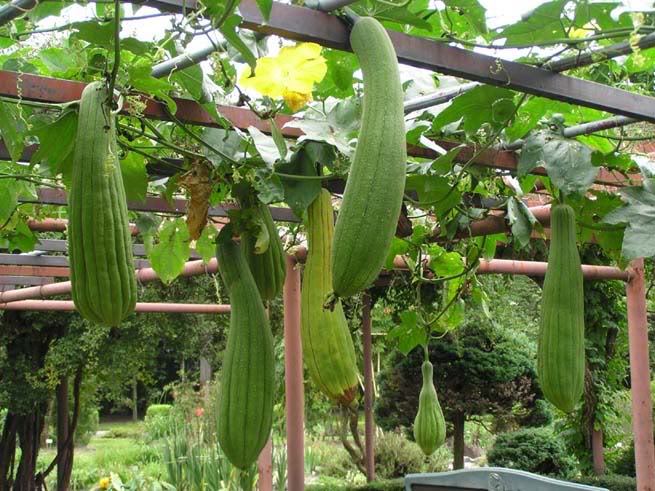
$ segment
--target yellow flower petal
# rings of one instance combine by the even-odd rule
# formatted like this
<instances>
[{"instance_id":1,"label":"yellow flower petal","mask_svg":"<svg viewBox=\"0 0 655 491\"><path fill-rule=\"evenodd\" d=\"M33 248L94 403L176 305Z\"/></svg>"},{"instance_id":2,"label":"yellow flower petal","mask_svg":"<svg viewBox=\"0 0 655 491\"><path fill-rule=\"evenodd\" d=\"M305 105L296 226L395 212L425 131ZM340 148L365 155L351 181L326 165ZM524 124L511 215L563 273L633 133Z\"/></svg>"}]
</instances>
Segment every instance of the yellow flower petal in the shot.
<instances>
[{"instance_id":1,"label":"yellow flower petal","mask_svg":"<svg viewBox=\"0 0 655 491\"><path fill-rule=\"evenodd\" d=\"M254 77L248 68L240 78L239 83L244 87L253 89L261 94L274 98L283 98L297 102L288 103L290 107L302 107L311 97L314 84L321 81L327 72L327 66L324 58L320 55L321 47L315 43L302 43L295 46L282 48L278 56L261 58L257 60Z\"/></svg>"},{"instance_id":2,"label":"yellow flower petal","mask_svg":"<svg viewBox=\"0 0 655 491\"><path fill-rule=\"evenodd\" d=\"M312 100L312 96L310 92L309 94L289 91L284 93L283 97L286 103L293 112L297 111L306 105L306 103Z\"/></svg>"}]
</instances>

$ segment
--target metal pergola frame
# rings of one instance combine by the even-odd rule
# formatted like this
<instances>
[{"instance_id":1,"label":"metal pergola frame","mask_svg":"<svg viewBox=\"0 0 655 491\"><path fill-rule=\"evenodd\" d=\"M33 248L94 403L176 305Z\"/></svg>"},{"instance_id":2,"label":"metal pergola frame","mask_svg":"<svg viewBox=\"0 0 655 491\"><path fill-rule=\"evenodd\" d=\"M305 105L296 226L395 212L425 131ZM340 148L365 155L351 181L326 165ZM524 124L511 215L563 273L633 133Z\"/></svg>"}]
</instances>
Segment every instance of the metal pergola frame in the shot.
<instances>
[{"instance_id":1,"label":"metal pergola frame","mask_svg":"<svg viewBox=\"0 0 655 491\"><path fill-rule=\"evenodd\" d=\"M547 68L539 68L476 53L438 41L389 32L400 62L413 66L601 110L617 115L613 123L600 123L601 129L618 126L638 120L655 122L655 98L641 95L556 73L578 65L562 60L551 63ZM655 461L648 353L648 329L643 259L636 259L626 271L612 267L584 265L583 274L587 280L620 280L626 283L633 421L638 491L652 490L655 482ZM300 271L295 265L304 258L301 251L293 256L287 256L287 274L284 289L285 383L287 408L288 490L297 491L304 489L304 470L303 377L300 335ZM330 10L346 4L344 0L317 1L316 10L274 2L269 21L265 23L254 0L242 0L239 8L243 21L241 27L267 35L276 35L299 41L313 41L330 48L349 50L348 29L339 19L320 10ZM0 95L46 102L67 102L79 99L84 83L0 71ZM40 285L0 292L0 308L70 308L70 303L53 303L46 297L70 293L70 281L53 283L49 275L35 275ZM363 320L365 395L367 449L372 450L372 400L370 318L370 303L366 301ZM547 263L498 260L480 262L477 273L544 276ZM176 98L178 106L177 118L184 123L217 127L217 123L195 102ZM510 150L491 149L477 157L475 164L515 172L517 163L516 154ZM263 131L270 131L269 125L245 109L219 105L218 111L238 128L254 126ZM508 230L504 217L491 216L471 224L469 235L483 235ZM180 13L195 9L195 0L144 0L130 3L143 3L167 12ZM37 0L15 0L0 9L0 26L36 5ZM596 183L615 186L639 180L637 176L626 176L603 169ZM207 264L193 260L186 264L182 276L188 276L216 272L217 266L215 258ZM168 116L160 103L146 98L145 117L167 121ZM298 129L283 127L292 118L279 115L276 122L287 138L302 136ZM39 196L39 202L64 205L66 196L46 193ZM136 274L141 282L157 280L157 274L151 268L140 268ZM409 147L409 154L416 157L435 158L435 151L419 147ZM539 211L538 221L548 223L550 213L547 206ZM277 220L293 220L291 213L281 208ZM461 151L461 159L469 158L475 153L471 147ZM177 204L168 212L185 213L184 203ZM400 269L406 268L404 259L398 257L393 266ZM367 469L372 473L372 452L367 452ZM450 142L437 142L447 150L458 144ZM225 207L213 210L214 216L225 216ZM643 47L652 47L651 39L647 36L642 39ZM65 224L51 221L51 225L60 231ZM38 272L50 266L27 266ZM226 312L229 306L210 306ZM270 489L268 481L262 480L263 489ZM25 152L28 159L34 151L32 147ZM607 57L616 56L616 50L606 53ZM534 173L544 175L544 169L535 169Z\"/></svg>"}]
</instances>

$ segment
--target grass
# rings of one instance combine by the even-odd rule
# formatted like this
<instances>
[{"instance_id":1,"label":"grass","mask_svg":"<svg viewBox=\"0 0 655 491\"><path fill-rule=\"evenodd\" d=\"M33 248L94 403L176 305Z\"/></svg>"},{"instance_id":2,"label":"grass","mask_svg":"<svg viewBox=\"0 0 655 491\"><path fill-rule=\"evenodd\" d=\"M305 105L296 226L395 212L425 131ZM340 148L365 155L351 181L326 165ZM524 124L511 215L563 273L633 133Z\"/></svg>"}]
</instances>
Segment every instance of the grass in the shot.
<instances>
[{"instance_id":1,"label":"grass","mask_svg":"<svg viewBox=\"0 0 655 491\"><path fill-rule=\"evenodd\" d=\"M107 435L101 437L93 436L87 446L76 448L71 487L72 491L86 490L98 483L101 478L107 477L113 472L125 479L134 474L136 467L140 475L145 477L160 478L165 476L165 467L163 463L161 450L155 445L143 443L141 438L144 431L143 422L122 422L113 421L100 424L99 431L108 431ZM55 456L57 450L51 449L40 451L39 462L40 466L45 467ZM48 487L54 489L52 480ZM54 478L55 472L50 475Z\"/></svg>"}]
</instances>

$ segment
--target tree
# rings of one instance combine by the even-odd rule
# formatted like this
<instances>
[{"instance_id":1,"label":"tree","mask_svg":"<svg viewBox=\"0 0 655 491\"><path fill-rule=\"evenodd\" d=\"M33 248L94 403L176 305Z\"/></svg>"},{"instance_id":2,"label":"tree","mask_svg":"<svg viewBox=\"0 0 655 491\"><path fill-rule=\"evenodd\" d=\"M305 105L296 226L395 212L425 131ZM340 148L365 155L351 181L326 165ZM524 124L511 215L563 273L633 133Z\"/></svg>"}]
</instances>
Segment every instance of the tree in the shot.
<instances>
[{"instance_id":1,"label":"tree","mask_svg":"<svg viewBox=\"0 0 655 491\"><path fill-rule=\"evenodd\" d=\"M494 328L490 322L481 322L474 318L458 330L439 339L432 340L429 345L429 357L434 366L434 382L446 418L453 426L454 448L454 468L463 468L464 436L465 420L488 414L506 417L513 413L517 404L528 412L540 396L540 392L536 384L534 362L526 346L504 331ZM417 410L423 357L422 349L415 349L406 356L395 352L380 375L380 395L376 407L377 422L386 430L401 426L410 428Z\"/></svg>"}]
</instances>

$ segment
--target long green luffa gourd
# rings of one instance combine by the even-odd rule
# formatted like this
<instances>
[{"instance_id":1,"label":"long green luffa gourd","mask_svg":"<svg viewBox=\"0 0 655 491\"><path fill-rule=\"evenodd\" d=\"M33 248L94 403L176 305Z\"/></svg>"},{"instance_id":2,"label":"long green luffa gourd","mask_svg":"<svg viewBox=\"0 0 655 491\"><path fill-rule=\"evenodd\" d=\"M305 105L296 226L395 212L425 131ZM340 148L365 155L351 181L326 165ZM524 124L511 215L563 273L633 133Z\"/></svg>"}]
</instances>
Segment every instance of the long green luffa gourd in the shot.
<instances>
[{"instance_id":1,"label":"long green luffa gourd","mask_svg":"<svg viewBox=\"0 0 655 491\"><path fill-rule=\"evenodd\" d=\"M353 295L369 286L378 275L383 265L395 232L402 204L406 172L406 146L403 103L403 92L400 80L396 54L386 31L378 21L364 16L355 23L350 36L351 45L360 62L364 84L363 111L357 146L350 170L335 230L333 254L333 291L338 298Z\"/></svg>"},{"instance_id":2,"label":"long green luffa gourd","mask_svg":"<svg viewBox=\"0 0 655 491\"><path fill-rule=\"evenodd\" d=\"M259 205L256 210L260 217L262 225L266 227L269 237L268 246L264 252L258 254L255 250L256 237L245 231L241 236L241 242L245 256L263 300L272 300L280 294L284 284L286 272L285 257L285 252L276 227L268 207Z\"/></svg>"},{"instance_id":3,"label":"long green luffa gourd","mask_svg":"<svg viewBox=\"0 0 655 491\"><path fill-rule=\"evenodd\" d=\"M228 224L219 234L217 241L217 259L220 273L228 291L231 305L230 326L222 370L217 419L217 435L220 446L232 464L242 469L249 467L257 458L270 435L273 415L274 365L273 338L262 300L241 248L232 238L231 228Z\"/></svg>"},{"instance_id":4,"label":"long green luffa gourd","mask_svg":"<svg viewBox=\"0 0 655 491\"><path fill-rule=\"evenodd\" d=\"M437 395L433 380L433 366L429 361L425 361L422 365L422 386L419 397L419 406L417 414L414 421L413 433L416 441L419 446L426 455L431 455L439 447L444 443L446 435L446 427L444 417Z\"/></svg>"},{"instance_id":5,"label":"long green luffa gourd","mask_svg":"<svg viewBox=\"0 0 655 491\"><path fill-rule=\"evenodd\" d=\"M337 299L333 310L323 309L324 298L332 291L331 252L334 227L334 218L330 195L327 190L322 190L319 195L308 207L306 225L308 244L308 253L304 269L301 296L301 329L304 360L311 378L321 391L340 404L348 406L357 395L358 373L356 357L352 337L342 308L341 301Z\"/></svg>"},{"instance_id":6,"label":"long green luffa gourd","mask_svg":"<svg viewBox=\"0 0 655 491\"><path fill-rule=\"evenodd\" d=\"M115 326L135 309L137 287L134 269L131 236L129 225L126 198L118 155L114 117L107 104L108 96L106 85L101 82L93 82L85 88L81 97L73 161L73 173L68 205L69 220L68 239L71 272L72 296L77 309L85 319L110 326Z\"/></svg>"},{"instance_id":7,"label":"long green luffa gourd","mask_svg":"<svg viewBox=\"0 0 655 491\"><path fill-rule=\"evenodd\" d=\"M580 258L576 243L576 227L574 210L569 206L564 204L557 204L551 208L551 236L547 270L543 287L541 320L538 347L537 369L539 382L545 397L558 408L565 412L571 412L581 397L584 388L585 355L584 342L584 302L583 279Z\"/></svg>"}]
</instances>

